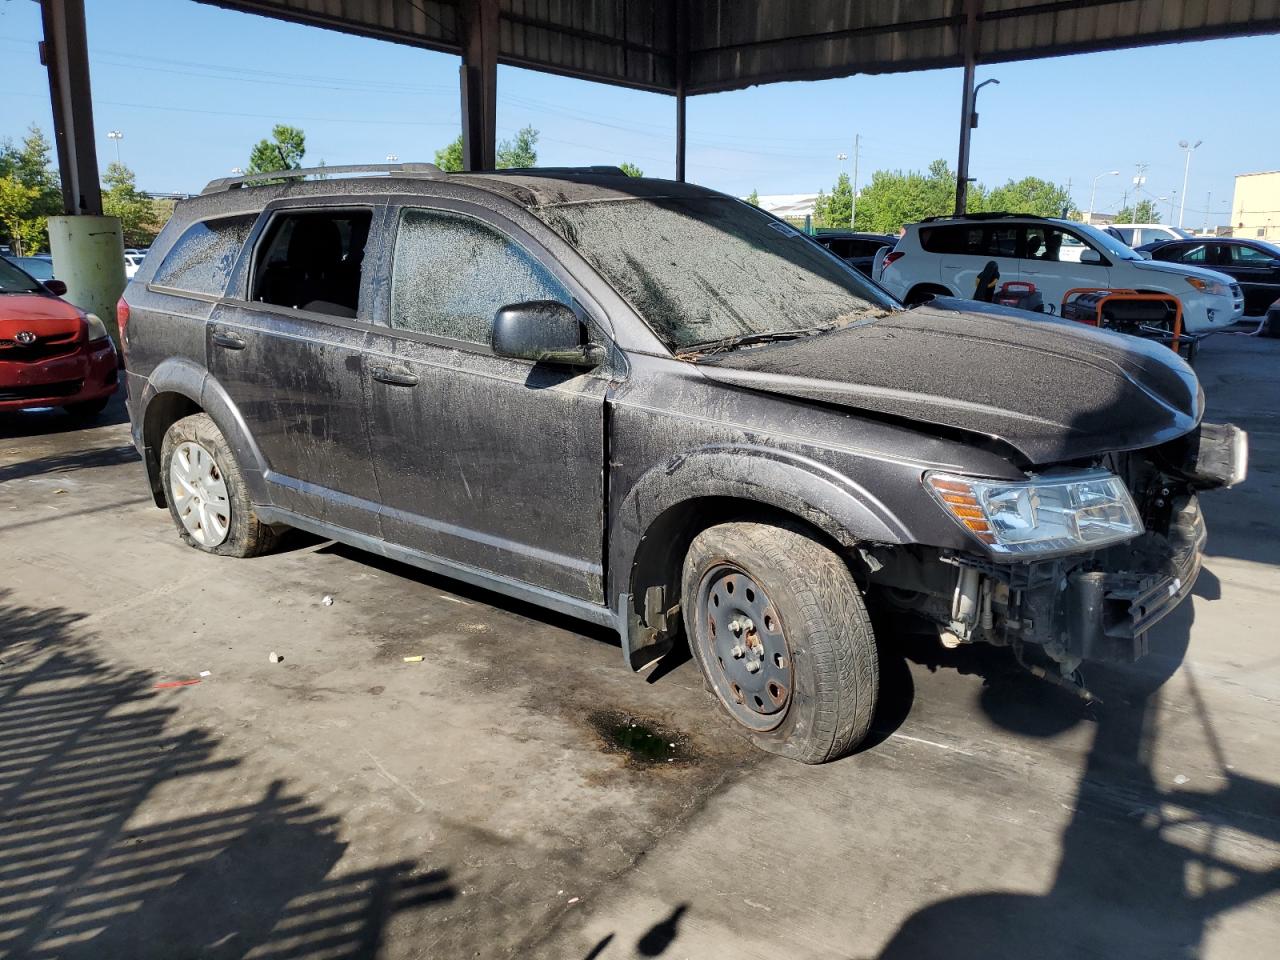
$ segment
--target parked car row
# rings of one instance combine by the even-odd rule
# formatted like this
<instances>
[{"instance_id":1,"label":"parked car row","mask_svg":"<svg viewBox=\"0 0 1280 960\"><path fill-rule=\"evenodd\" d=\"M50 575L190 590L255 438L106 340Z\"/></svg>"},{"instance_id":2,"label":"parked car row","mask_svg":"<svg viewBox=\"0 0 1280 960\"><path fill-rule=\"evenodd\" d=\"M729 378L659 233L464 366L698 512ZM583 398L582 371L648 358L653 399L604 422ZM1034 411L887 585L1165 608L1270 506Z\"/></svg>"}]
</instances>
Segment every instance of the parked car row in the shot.
<instances>
[{"instance_id":1,"label":"parked car row","mask_svg":"<svg viewBox=\"0 0 1280 960\"><path fill-rule=\"evenodd\" d=\"M1250 316L1262 316L1280 297L1280 247L1265 241L1239 238L1192 238L1156 241L1139 248L1139 252L1147 254L1157 261L1207 268L1230 277L1242 288L1245 299L1245 313Z\"/></svg>"},{"instance_id":2,"label":"parked car row","mask_svg":"<svg viewBox=\"0 0 1280 960\"><path fill-rule=\"evenodd\" d=\"M715 705L761 748L811 763L848 752L869 732L879 690L878 652L865 598L872 595L932 624L944 642L1005 644L1037 675L1079 691L1076 667L1086 660L1132 661L1146 653L1146 632L1185 598L1196 581L1205 534L1197 493L1241 480L1248 456L1239 429L1203 423L1203 396L1192 370L1169 350L1143 341L1012 314L994 306L946 299L910 309L787 224L744 202L694 186L592 169L445 174L427 164L379 175L282 183L217 182L179 205L119 304L133 434L154 499L193 549L242 558L268 550L280 528L298 527L618 630L626 664L638 670L686 637ZM1228 321L1236 304L1216 273L1144 260L1102 232L1033 217L933 220L910 228L886 259L884 284L910 300L923 289L969 296L976 262L999 257L1013 276L1040 275L1047 284L1134 278L1177 288L1208 326ZM1059 257L1069 236L1083 246L1078 263Z\"/></svg>"},{"instance_id":3,"label":"parked car row","mask_svg":"<svg viewBox=\"0 0 1280 960\"><path fill-rule=\"evenodd\" d=\"M1049 309L1058 306L1070 290L1081 288L1123 288L1174 295L1183 305L1184 329L1196 334L1228 326L1244 315L1245 299L1241 286L1229 276L1188 263L1156 261L1137 252L1100 229L1070 220L1000 213L985 213L959 217L935 217L906 227L904 234L883 258L876 279L895 296L911 305L935 296L973 298L979 275L994 261L1002 282L1023 281L1033 283Z\"/></svg>"}]
</instances>

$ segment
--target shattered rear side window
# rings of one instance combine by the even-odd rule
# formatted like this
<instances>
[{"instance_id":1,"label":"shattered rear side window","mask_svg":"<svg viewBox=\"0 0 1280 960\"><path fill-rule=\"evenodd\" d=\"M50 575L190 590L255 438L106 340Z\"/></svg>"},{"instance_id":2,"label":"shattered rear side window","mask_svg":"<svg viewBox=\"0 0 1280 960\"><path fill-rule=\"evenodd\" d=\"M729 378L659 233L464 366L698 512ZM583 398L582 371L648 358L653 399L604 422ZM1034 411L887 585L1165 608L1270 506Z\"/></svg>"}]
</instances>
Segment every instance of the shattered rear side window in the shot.
<instances>
[{"instance_id":1,"label":"shattered rear side window","mask_svg":"<svg viewBox=\"0 0 1280 960\"><path fill-rule=\"evenodd\" d=\"M151 281L156 285L215 296L222 296L245 241L257 219L257 215L245 215L196 223L186 230L167 255Z\"/></svg>"},{"instance_id":2,"label":"shattered rear side window","mask_svg":"<svg viewBox=\"0 0 1280 960\"><path fill-rule=\"evenodd\" d=\"M728 198L635 198L547 206L534 211L586 258L631 304L672 349L740 335L820 326L864 314L871 308L887 308L892 305L856 273L803 235L750 206Z\"/></svg>"}]
</instances>

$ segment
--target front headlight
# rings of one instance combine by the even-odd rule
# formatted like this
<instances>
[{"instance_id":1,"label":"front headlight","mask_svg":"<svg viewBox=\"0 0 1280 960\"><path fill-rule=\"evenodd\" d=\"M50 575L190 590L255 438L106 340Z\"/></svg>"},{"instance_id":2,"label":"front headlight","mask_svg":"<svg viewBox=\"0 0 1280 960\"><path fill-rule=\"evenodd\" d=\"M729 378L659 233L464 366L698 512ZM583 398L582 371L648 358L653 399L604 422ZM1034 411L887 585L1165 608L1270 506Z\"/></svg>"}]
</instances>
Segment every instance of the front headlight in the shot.
<instances>
[{"instance_id":1,"label":"front headlight","mask_svg":"<svg viewBox=\"0 0 1280 960\"><path fill-rule=\"evenodd\" d=\"M1192 287L1199 291L1210 295L1225 296L1229 296L1229 290L1226 284L1215 281L1207 281L1197 277L1191 277L1189 276L1184 278Z\"/></svg>"},{"instance_id":2,"label":"front headlight","mask_svg":"<svg viewBox=\"0 0 1280 960\"><path fill-rule=\"evenodd\" d=\"M102 320L96 315L92 313L87 313L85 315L88 327L88 340L91 342L103 339L108 337L108 333Z\"/></svg>"},{"instance_id":3,"label":"front headlight","mask_svg":"<svg viewBox=\"0 0 1280 960\"><path fill-rule=\"evenodd\" d=\"M1131 497L1120 478L1103 470L1059 476L1045 476L1018 482L995 481L937 473L926 474L926 486L950 515L994 554L1004 558L1063 553L1104 546L1142 534L1143 524Z\"/></svg>"}]
</instances>

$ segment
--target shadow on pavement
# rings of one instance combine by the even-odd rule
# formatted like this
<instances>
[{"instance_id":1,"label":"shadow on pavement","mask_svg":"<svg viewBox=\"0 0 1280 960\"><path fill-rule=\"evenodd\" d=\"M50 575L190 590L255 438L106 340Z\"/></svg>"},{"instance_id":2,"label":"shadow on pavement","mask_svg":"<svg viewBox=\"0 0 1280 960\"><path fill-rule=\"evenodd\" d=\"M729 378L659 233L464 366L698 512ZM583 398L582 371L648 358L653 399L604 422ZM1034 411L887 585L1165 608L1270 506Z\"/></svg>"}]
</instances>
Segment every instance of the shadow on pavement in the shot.
<instances>
[{"instance_id":1,"label":"shadow on pavement","mask_svg":"<svg viewBox=\"0 0 1280 960\"><path fill-rule=\"evenodd\" d=\"M206 784L199 779L237 769L241 761L216 756L220 742L202 730L171 731L177 708L152 689L152 674L112 670L75 633L80 617L58 609L43 610L13 603L7 591L0 591L0 958L245 957L277 958L372 957L379 951L386 922L398 912L454 898L447 871L418 872L409 860L347 873L336 869L346 849L337 820L275 780L255 800L219 803L217 790L223 782L243 797L243 771ZM161 790L168 799L147 803ZM185 806L172 797L191 797Z\"/></svg>"},{"instance_id":2,"label":"shadow on pavement","mask_svg":"<svg viewBox=\"0 0 1280 960\"><path fill-rule=\"evenodd\" d=\"M69 414L61 408L43 408L13 412L0 413L0 438L48 435L127 423L129 419L125 402L125 392L122 386L113 397L105 409L99 414L91 418L80 417Z\"/></svg>"},{"instance_id":3,"label":"shadow on pavement","mask_svg":"<svg viewBox=\"0 0 1280 960\"><path fill-rule=\"evenodd\" d=\"M930 905L907 918L879 956L879 960L1038 958L1042 960L1111 956L1135 960L1172 960L1202 956L1203 939L1217 915L1280 891L1280 868L1260 868L1241 855L1241 842L1280 843L1280 786L1231 773L1219 754L1223 785L1216 790L1170 789L1157 784L1151 768L1151 747L1162 720L1156 689L1163 679L1152 673L1125 672L1105 681L1106 702L1097 708L1094 738L1063 837L1061 858L1051 889L1041 896L995 891L963 896ZM1217 744L1213 723L1195 691L1194 674L1184 668L1192 693L1191 707L1209 742ZM1189 610L1178 629L1190 627Z\"/></svg>"},{"instance_id":4,"label":"shadow on pavement","mask_svg":"<svg viewBox=\"0 0 1280 960\"><path fill-rule=\"evenodd\" d=\"M936 646L908 653L930 667L949 666L982 675L986 682L978 704L997 726L1028 736L1053 737L1082 721L1093 722L1093 737L1075 796L1060 801L1072 814L1062 836L1060 859L1049 891L1039 895L992 890L935 902L906 917L877 960L995 960L1034 957L1038 960L1076 960L1083 957L1115 957L1130 960L1189 960L1202 955L1205 937L1217 916L1280 890L1280 867L1275 866L1274 845L1280 842L1280 786L1235 774L1226 763L1212 719L1200 698L1192 664L1185 662L1195 614L1190 600L1171 613L1150 636L1151 653L1133 666L1084 666L1085 682L1103 701L1089 706L1047 685L1007 674L1018 669L1006 650L976 647L945 652ZM1174 725L1197 724L1218 768L1214 789L1193 789L1159 783L1152 766L1165 711ZM1196 585L1197 596L1207 599L1222 596L1218 579L1205 569ZM1181 669L1180 684L1162 693L1160 688ZM1209 491L1205 499L1231 495ZM1190 696L1175 702L1185 686Z\"/></svg>"},{"instance_id":5,"label":"shadow on pavement","mask_svg":"<svg viewBox=\"0 0 1280 960\"><path fill-rule=\"evenodd\" d=\"M97 467L114 466L141 460L131 443L103 448L89 448L54 454L0 467L0 483L12 480Z\"/></svg>"}]
</instances>

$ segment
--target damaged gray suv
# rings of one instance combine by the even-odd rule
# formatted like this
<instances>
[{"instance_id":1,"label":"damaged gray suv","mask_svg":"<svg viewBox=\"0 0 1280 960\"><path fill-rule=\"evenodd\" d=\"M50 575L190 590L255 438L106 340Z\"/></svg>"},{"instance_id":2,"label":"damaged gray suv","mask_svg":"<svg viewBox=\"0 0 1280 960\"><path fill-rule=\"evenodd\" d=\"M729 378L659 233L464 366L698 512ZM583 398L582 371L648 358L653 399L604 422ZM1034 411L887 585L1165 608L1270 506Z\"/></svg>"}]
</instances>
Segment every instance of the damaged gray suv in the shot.
<instances>
[{"instance_id":1,"label":"damaged gray suv","mask_svg":"<svg viewBox=\"0 0 1280 960\"><path fill-rule=\"evenodd\" d=\"M931 621L945 644L1002 644L1038 675L1074 687L1082 661L1131 661L1145 654L1147 631L1186 597L1198 573L1205 534L1196 492L1242 479L1245 436L1234 427L1202 424L1203 396L1192 370L1167 348L1050 319L1022 319L1001 308L940 298L911 311L800 232L750 205L705 189L597 168L444 175L431 165L394 165L268 175L267 181L221 180L179 206L120 303L132 429L158 506L167 506L182 539L206 553L243 557L266 551L284 528L299 528L618 630L627 665L640 670L685 637L715 702L760 747L808 763L847 753L869 732L880 676L867 602L881 601Z\"/></svg>"}]
</instances>

